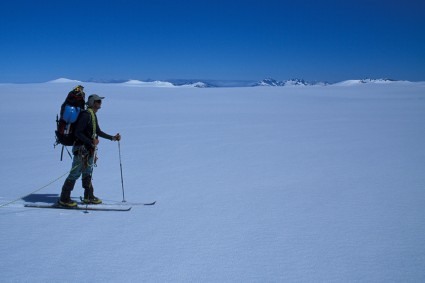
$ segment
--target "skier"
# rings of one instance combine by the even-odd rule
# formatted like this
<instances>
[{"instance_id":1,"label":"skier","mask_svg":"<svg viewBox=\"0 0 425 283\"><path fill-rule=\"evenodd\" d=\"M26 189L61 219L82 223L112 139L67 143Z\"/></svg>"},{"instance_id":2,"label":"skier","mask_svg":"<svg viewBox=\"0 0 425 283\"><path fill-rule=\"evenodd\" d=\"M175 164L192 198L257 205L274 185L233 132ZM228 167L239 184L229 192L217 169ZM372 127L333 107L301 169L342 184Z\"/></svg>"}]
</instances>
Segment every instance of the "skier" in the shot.
<instances>
[{"instance_id":1,"label":"skier","mask_svg":"<svg viewBox=\"0 0 425 283\"><path fill-rule=\"evenodd\" d=\"M73 189L77 179L82 175L82 186L84 189L84 197L83 202L87 204L98 204L102 203L102 200L94 196L94 191L92 183L92 175L93 167L96 161L96 150L99 142L98 137L100 137L114 141L118 141L122 138L119 133L114 136L109 135L103 132L99 127L99 126L96 114L101 107L103 97L94 94L89 96L87 103L87 110L80 113L76 125L74 133L76 140L72 150L74 155L73 159L72 168L69 175L63 185L59 201L58 200L59 205L67 207L76 207L78 203L71 199L71 192Z\"/></svg>"}]
</instances>

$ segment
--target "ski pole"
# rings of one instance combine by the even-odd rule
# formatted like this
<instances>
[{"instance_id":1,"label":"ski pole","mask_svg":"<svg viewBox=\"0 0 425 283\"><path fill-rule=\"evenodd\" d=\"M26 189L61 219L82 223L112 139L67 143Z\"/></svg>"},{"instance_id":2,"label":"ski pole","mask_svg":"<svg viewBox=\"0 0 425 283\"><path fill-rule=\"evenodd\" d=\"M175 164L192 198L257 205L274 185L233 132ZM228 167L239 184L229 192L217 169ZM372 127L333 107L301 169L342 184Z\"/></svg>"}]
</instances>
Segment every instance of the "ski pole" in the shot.
<instances>
[{"instance_id":1,"label":"ski pole","mask_svg":"<svg viewBox=\"0 0 425 283\"><path fill-rule=\"evenodd\" d=\"M122 202L126 202L125 197L124 189L123 174L122 167L121 154L120 145L120 141L118 140L119 157L120 165L121 178L122 188L122 192L123 198Z\"/></svg>"},{"instance_id":2,"label":"ski pole","mask_svg":"<svg viewBox=\"0 0 425 283\"><path fill-rule=\"evenodd\" d=\"M64 145L62 145L61 154L60 161L64 160L63 159Z\"/></svg>"}]
</instances>

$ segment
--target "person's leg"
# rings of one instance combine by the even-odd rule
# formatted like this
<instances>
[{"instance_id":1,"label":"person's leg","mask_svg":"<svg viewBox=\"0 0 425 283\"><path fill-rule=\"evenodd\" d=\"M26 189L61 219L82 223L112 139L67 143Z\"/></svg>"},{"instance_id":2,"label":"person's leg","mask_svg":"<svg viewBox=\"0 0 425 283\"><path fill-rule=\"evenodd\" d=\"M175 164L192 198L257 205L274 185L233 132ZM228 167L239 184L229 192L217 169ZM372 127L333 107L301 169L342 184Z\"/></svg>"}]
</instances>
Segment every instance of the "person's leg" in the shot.
<instances>
[{"instance_id":1,"label":"person's leg","mask_svg":"<svg viewBox=\"0 0 425 283\"><path fill-rule=\"evenodd\" d=\"M102 200L94 196L94 190L92 182L92 177L94 157L90 157L88 161L88 167L83 170L82 183L84 190L84 202L87 203L94 204L98 204L102 203Z\"/></svg>"}]
</instances>

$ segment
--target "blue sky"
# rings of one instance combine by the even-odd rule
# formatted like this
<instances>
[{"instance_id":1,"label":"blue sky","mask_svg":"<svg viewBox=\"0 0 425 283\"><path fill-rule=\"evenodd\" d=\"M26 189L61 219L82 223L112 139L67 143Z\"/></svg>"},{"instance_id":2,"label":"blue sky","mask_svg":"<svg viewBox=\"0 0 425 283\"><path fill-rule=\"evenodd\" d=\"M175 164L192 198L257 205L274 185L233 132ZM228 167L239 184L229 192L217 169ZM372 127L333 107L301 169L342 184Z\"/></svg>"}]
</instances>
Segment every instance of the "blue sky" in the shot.
<instances>
[{"instance_id":1,"label":"blue sky","mask_svg":"<svg viewBox=\"0 0 425 283\"><path fill-rule=\"evenodd\" d=\"M41 82L63 77L80 80L145 79L163 80L172 79L259 80L270 77L280 80L300 78L310 81L324 81L333 82L347 79L376 78L388 78L417 81L425 81L425 1L414 0L404 1L349 1L284 1L234 1L230 0L196 1L159 0L155 1L79 1L24 1L16 0L9 3L1 0L0 35L0 82Z\"/></svg>"}]
</instances>

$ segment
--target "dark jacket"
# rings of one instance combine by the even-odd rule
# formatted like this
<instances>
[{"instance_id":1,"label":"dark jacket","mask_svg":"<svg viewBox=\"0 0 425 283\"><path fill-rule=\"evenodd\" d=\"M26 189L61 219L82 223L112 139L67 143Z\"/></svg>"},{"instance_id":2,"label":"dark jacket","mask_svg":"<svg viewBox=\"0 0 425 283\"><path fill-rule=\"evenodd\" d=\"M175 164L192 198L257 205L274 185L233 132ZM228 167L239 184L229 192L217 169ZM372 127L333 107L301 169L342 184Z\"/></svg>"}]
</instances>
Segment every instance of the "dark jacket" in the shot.
<instances>
[{"instance_id":1,"label":"dark jacket","mask_svg":"<svg viewBox=\"0 0 425 283\"><path fill-rule=\"evenodd\" d=\"M91 115L87 110L80 113L75 125L74 134L76 138L75 146L85 145L88 150L94 148L93 139L93 124L91 120ZM100 137L111 140L113 139L113 136L107 134L102 131L99 126L96 114L94 114L96 122L96 131L95 138Z\"/></svg>"}]
</instances>

